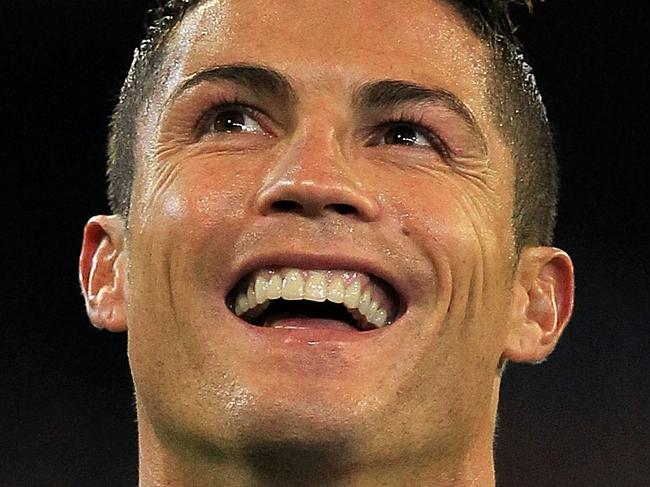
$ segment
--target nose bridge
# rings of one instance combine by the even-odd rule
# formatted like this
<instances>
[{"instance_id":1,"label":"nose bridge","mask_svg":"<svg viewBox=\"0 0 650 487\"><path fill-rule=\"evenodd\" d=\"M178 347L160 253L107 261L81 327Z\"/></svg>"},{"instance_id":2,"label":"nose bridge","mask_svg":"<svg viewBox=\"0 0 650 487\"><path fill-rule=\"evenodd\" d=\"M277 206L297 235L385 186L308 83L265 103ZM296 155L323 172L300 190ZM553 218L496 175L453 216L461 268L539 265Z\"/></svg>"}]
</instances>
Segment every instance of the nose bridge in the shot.
<instances>
[{"instance_id":1,"label":"nose bridge","mask_svg":"<svg viewBox=\"0 0 650 487\"><path fill-rule=\"evenodd\" d=\"M278 161L276 168L279 176L289 180L293 180L297 183L312 179L319 179L335 181L346 178L350 176L346 158L343 152L341 139L343 135L337 133L333 126L322 124L314 124L299 128L289 148Z\"/></svg>"},{"instance_id":2,"label":"nose bridge","mask_svg":"<svg viewBox=\"0 0 650 487\"><path fill-rule=\"evenodd\" d=\"M308 216L316 216L329 213L352 214L363 220L371 220L376 218L379 210L377 203L364 185L344 147L345 134L337 131L333 124L322 124L300 125L292 136L285 152L278 158L257 195L255 205L260 213L265 214L293 212Z\"/></svg>"}]
</instances>

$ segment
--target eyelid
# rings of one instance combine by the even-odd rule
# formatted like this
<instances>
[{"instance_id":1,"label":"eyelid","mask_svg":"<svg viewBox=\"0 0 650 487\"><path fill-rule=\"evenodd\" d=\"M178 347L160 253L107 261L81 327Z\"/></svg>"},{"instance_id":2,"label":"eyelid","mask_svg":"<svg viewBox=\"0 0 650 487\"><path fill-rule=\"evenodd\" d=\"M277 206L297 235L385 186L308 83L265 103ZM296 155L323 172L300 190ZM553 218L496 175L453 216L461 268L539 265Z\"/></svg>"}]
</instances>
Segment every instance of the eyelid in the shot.
<instances>
[{"instance_id":1,"label":"eyelid","mask_svg":"<svg viewBox=\"0 0 650 487\"><path fill-rule=\"evenodd\" d=\"M451 151L448 145L439 134L425 123L422 117L412 117L401 113L399 116L387 119L376 126L375 130L378 130L380 135L371 135L371 139L379 136L383 136L388 129L402 125L407 125L422 133L427 140L431 145L431 149L435 150L440 152L441 156L447 158L451 157ZM410 149L423 150L428 149L420 146L409 146Z\"/></svg>"},{"instance_id":2,"label":"eyelid","mask_svg":"<svg viewBox=\"0 0 650 487\"><path fill-rule=\"evenodd\" d=\"M261 109L251 103L236 97L226 97L216 100L211 103L209 108L201 112L195 125L193 132L197 140L205 136L211 135L208 127L212 119L217 115L225 111L234 110L240 110L247 115L255 119L266 135L274 135L275 131L270 128L270 117Z\"/></svg>"}]
</instances>

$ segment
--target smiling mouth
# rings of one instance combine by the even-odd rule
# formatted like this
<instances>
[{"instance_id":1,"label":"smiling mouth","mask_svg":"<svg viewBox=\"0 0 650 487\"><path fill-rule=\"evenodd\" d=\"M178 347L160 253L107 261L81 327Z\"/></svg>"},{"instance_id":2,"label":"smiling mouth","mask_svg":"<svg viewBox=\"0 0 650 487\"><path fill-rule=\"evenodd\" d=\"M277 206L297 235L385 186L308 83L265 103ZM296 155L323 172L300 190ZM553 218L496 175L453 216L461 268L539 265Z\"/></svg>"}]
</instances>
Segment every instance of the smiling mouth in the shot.
<instances>
[{"instance_id":1,"label":"smiling mouth","mask_svg":"<svg viewBox=\"0 0 650 487\"><path fill-rule=\"evenodd\" d=\"M249 274L239 281L227 296L227 305L234 314L251 325L270 328L303 328L329 326L360 331L374 330L388 326L396 320L401 310L400 298L394 288L381 278L361 272L346 270L316 270L281 267L259 269Z\"/></svg>"}]
</instances>

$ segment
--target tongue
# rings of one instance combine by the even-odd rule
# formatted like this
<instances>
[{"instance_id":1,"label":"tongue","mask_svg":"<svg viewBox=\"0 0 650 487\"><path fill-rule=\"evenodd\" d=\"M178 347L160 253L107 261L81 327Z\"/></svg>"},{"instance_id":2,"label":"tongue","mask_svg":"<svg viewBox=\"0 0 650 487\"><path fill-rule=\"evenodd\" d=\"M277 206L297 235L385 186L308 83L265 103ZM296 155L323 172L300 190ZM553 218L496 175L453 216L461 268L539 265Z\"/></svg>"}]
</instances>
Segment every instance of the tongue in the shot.
<instances>
[{"instance_id":1,"label":"tongue","mask_svg":"<svg viewBox=\"0 0 650 487\"><path fill-rule=\"evenodd\" d=\"M318 318L311 316L297 314L283 313L273 313L265 317L262 326L266 327L282 329L312 329L323 328L354 332L358 331L355 327L344 321L330 318Z\"/></svg>"}]
</instances>

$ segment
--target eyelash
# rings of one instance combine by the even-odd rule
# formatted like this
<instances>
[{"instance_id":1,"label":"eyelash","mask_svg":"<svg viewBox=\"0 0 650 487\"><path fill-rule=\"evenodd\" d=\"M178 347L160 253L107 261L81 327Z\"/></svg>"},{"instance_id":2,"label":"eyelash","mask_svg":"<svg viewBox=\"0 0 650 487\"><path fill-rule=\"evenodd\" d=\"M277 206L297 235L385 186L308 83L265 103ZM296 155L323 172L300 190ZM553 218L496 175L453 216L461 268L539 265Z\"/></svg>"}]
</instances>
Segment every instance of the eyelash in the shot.
<instances>
[{"instance_id":1,"label":"eyelash","mask_svg":"<svg viewBox=\"0 0 650 487\"><path fill-rule=\"evenodd\" d=\"M247 115L253 118L266 130L267 125L263 119L267 117L262 110L248 102L236 97L224 97L211 102L210 107L201 114L195 125L194 132L198 138L208 135L210 131L209 127L215 117L221 113L231 110L240 110Z\"/></svg>"},{"instance_id":2,"label":"eyelash","mask_svg":"<svg viewBox=\"0 0 650 487\"><path fill-rule=\"evenodd\" d=\"M215 116L230 109L237 109L252 117L266 130L268 125L264 120L267 116L264 111L246 101L235 96L231 97L225 97L211 102L209 109L204 112L196 123L195 132L199 138L209 134L209 126ZM384 136L389 129L403 125L408 126L422 133L433 149L439 152L442 156L446 158L450 156L450 151L448 145L432 130L427 127L422 116L418 117L412 117L402 113L395 118L389 118L376 125L373 131L378 130L380 135L374 135L369 138L372 140ZM410 146L417 150L426 150L426 148Z\"/></svg>"},{"instance_id":3,"label":"eyelash","mask_svg":"<svg viewBox=\"0 0 650 487\"><path fill-rule=\"evenodd\" d=\"M446 158L450 156L450 151L448 146L436 132L428 128L422 117L412 117L402 113L398 117L386 120L378 125L381 135L384 136L389 129L404 125L408 126L422 133L426 139L431 145L433 149L438 151L442 156ZM417 147L413 147L417 150L426 150L425 148Z\"/></svg>"}]
</instances>

